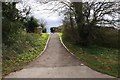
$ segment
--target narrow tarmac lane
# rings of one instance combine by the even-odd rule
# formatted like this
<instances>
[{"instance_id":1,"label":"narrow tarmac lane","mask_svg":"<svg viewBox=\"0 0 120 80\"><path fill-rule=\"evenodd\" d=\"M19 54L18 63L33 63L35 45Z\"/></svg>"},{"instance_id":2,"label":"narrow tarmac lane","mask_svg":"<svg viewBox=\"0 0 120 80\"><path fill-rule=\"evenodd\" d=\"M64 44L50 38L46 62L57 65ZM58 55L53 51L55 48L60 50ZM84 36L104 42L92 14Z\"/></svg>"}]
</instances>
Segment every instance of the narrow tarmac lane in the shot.
<instances>
[{"instance_id":1,"label":"narrow tarmac lane","mask_svg":"<svg viewBox=\"0 0 120 80\"><path fill-rule=\"evenodd\" d=\"M58 34L54 33L56 34L51 34L50 39L48 43L47 49L45 51L41 56L34 61L30 63L23 69L19 71L11 73L4 78L112 78L112 77L105 74L100 73L93 70L86 66L81 66L81 62L75 57L73 56L68 52L67 51L63 46L60 41Z\"/></svg>"}]
</instances>

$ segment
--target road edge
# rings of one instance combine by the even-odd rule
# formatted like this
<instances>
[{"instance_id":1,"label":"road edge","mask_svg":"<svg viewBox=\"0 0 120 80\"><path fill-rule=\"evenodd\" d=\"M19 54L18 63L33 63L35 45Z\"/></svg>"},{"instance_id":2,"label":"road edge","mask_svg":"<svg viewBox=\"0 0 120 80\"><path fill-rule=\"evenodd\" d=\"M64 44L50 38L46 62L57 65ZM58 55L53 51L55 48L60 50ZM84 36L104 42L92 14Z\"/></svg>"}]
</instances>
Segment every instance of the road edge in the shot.
<instances>
[{"instance_id":1,"label":"road edge","mask_svg":"<svg viewBox=\"0 0 120 80\"><path fill-rule=\"evenodd\" d=\"M64 44L62 39L60 35L57 33L59 37L61 43L66 50L72 55L78 59L81 59L78 57L67 48L65 44Z\"/></svg>"},{"instance_id":2,"label":"road edge","mask_svg":"<svg viewBox=\"0 0 120 80\"><path fill-rule=\"evenodd\" d=\"M41 53L40 51L40 53L36 58L31 61L33 61L40 57L46 50L51 36L49 33L49 36L45 45L44 49L43 49Z\"/></svg>"}]
</instances>

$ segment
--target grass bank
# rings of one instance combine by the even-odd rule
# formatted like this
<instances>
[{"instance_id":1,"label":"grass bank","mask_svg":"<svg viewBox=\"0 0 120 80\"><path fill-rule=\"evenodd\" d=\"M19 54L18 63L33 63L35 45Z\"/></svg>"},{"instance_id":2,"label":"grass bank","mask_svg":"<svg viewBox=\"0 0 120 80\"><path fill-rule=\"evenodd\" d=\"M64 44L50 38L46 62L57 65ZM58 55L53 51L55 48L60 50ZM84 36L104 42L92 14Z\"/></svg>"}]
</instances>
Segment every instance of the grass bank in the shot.
<instances>
[{"instance_id":1,"label":"grass bank","mask_svg":"<svg viewBox=\"0 0 120 80\"><path fill-rule=\"evenodd\" d=\"M3 47L3 56L2 71L3 69L2 73L3 71L2 75L4 76L10 73L21 69L28 63L32 61L38 57L43 50L46 44L47 40L49 36L49 34L45 33L41 34L43 35L29 33L25 33L27 34L24 34L24 39L26 40L21 39L24 41L20 41L22 42L16 45L15 43L13 46L9 47Z\"/></svg>"},{"instance_id":2,"label":"grass bank","mask_svg":"<svg viewBox=\"0 0 120 80\"><path fill-rule=\"evenodd\" d=\"M62 39L63 42L70 51L80 59L78 60L80 60L86 65L93 69L102 73L103 73L113 76L118 77L118 51L117 49L109 48L102 47L93 45L86 47L80 47L82 46L72 44L69 40L64 40L62 34L63 33L59 33L59 35Z\"/></svg>"}]
</instances>

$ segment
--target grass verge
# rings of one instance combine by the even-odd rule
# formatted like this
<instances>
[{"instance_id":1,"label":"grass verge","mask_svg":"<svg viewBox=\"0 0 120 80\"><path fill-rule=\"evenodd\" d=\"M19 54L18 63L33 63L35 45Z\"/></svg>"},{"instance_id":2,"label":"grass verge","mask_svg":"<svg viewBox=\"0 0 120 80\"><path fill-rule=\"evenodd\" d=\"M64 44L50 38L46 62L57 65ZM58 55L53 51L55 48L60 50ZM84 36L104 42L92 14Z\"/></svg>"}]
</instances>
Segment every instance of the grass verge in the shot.
<instances>
[{"instance_id":1,"label":"grass verge","mask_svg":"<svg viewBox=\"0 0 120 80\"><path fill-rule=\"evenodd\" d=\"M93 45L86 47L80 47L82 46L72 44L70 41L66 40L63 39L62 34L63 33L59 33L59 35L62 39L63 42L70 51L71 52L79 58L79 60L80 60L86 65L93 69L102 73L103 73L116 77L120 76L118 74L118 51L117 49L109 48L101 47Z\"/></svg>"},{"instance_id":2,"label":"grass verge","mask_svg":"<svg viewBox=\"0 0 120 80\"><path fill-rule=\"evenodd\" d=\"M6 57L4 58L3 59L2 68L3 72L2 73L3 77L8 74L15 71L22 69L26 64L32 61L38 57L43 50L46 44L49 34L45 33L44 32L41 36L38 34L27 33L26 37L28 37L25 39L28 39L26 43L28 44L27 46L23 45L25 44L23 43L20 44L24 46L20 46L18 50L21 50L19 49L22 48L22 49L22 53L12 53L7 51L9 51L8 49L10 48L6 48L3 53L3 57ZM27 48L23 48L22 47L26 46L25 47ZM17 46L14 46L15 49ZM16 51L14 48L14 51L14 52ZM12 50L13 50L13 49L9 49ZM11 58L8 58L9 57Z\"/></svg>"}]
</instances>

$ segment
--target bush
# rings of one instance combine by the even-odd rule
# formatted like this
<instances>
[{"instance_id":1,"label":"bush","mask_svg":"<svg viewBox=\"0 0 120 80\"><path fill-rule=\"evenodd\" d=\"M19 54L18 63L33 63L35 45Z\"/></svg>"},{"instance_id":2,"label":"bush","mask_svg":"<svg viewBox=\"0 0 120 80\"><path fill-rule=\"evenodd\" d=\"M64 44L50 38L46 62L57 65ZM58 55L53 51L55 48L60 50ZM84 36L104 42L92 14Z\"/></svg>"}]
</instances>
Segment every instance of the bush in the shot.
<instances>
[{"instance_id":1,"label":"bush","mask_svg":"<svg viewBox=\"0 0 120 80\"><path fill-rule=\"evenodd\" d=\"M105 47L109 47L112 48L110 47L114 48L118 48L118 30L115 29L110 27L111 28L107 27L98 27L96 26L93 31L92 34L93 35L88 38L84 38L86 39L90 39L88 40L86 40L87 41L89 41L89 43L87 44L92 45L97 45ZM80 36L77 34L79 33L78 29L74 28L76 27L71 27L68 25L64 25L63 34L63 38L66 40L68 40L73 43L79 45L81 45L82 42L80 41L82 41ZM83 38L85 37L83 36L82 36ZM85 40L84 40L83 40L84 42Z\"/></svg>"},{"instance_id":2,"label":"bush","mask_svg":"<svg viewBox=\"0 0 120 80\"><path fill-rule=\"evenodd\" d=\"M70 25L66 25L65 27L64 25L62 32L63 30L63 38L70 41L75 44L78 42L79 38L78 34L77 33L77 29L74 27L71 28Z\"/></svg>"},{"instance_id":3,"label":"bush","mask_svg":"<svg viewBox=\"0 0 120 80\"><path fill-rule=\"evenodd\" d=\"M15 39L19 39L17 38L21 36L18 34L22 33L20 32L24 30L23 29L24 26L19 22L18 21L12 22L7 19L3 19L2 24L2 40L5 45L9 46L16 42L17 40ZM7 24L7 25L6 26L6 24Z\"/></svg>"},{"instance_id":4,"label":"bush","mask_svg":"<svg viewBox=\"0 0 120 80\"><path fill-rule=\"evenodd\" d=\"M97 31L96 35L96 39L93 41L95 45L96 44L102 46L116 48L118 48L118 31L112 28L98 28L100 29L96 30Z\"/></svg>"},{"instance_id":5,"label":"bush","mask_svg":"<svg viewBox=\"0 0 120 80\"><path fill-rule=\"evenodd\" d=\"M27 32L32 33L36 32L35 31L35 28L40 26L39 25L39 24L37 19L32 16L32 18L31 16L27 23Z\"/></svg>"},{"instance_id":6,"label":"bush","mask_svg":"<svg viewBox=\"0 0 120 80\"><path fill-rule=\"evenodd\" d=\"M3 51L2 49L3 53L2 51L3 55L3 66L2 64L3 68L3 76L4 76L10 73L23 68L27 63L33 60L41 53L44 48L45 45L48 38L48 34L43 34L40 36L39 34L35 34L31 33L21 32L21 38L18 39L17 42L10 46L9 47L3 44Z\"/></svg>"}]
</instances>

